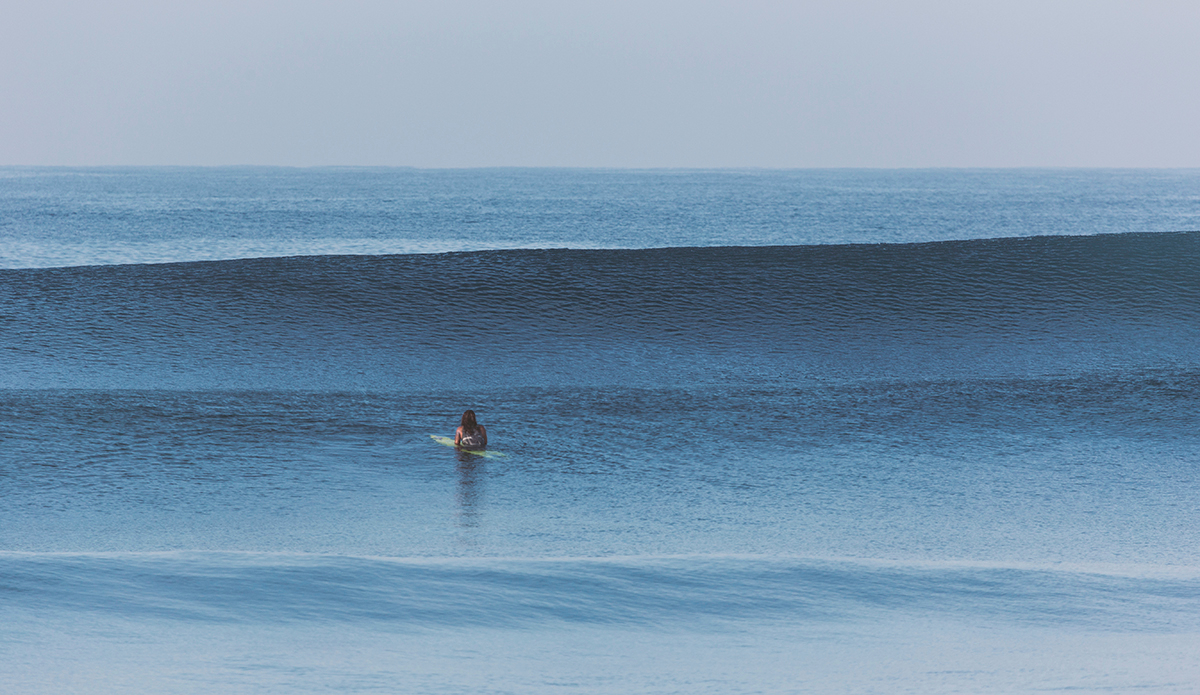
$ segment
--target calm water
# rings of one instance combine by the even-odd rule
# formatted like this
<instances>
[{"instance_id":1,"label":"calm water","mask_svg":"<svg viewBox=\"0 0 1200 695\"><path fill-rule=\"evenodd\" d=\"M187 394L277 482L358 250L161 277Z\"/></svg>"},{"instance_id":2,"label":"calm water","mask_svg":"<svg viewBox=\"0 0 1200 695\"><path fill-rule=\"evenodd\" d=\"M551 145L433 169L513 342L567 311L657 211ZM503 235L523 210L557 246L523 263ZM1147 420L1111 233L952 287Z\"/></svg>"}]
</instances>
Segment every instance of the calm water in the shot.
<instances>
[{"instance_id":1,"label":"calm water","mask_svg":"<svg viewBox=\"0 0 1200 695\"><path fill-rule=\"evenodd\" d=\"M914 692L1194 692L1200 685L1200 249L1200 171L679 172L194 169L0 169L0 679L11 692ZM481 458L436 445L466 407L475 408L502 458Z\"/></svg>"}]
</instances>

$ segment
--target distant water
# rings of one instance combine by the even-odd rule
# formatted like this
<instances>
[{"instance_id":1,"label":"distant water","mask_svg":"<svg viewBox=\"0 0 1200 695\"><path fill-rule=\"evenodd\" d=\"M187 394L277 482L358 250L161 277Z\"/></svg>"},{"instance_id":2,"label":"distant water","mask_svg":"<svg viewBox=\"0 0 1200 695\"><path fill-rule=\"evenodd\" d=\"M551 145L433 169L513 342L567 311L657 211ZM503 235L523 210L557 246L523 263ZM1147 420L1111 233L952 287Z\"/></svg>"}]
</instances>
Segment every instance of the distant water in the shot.
<instances>
[{"instance_id":1,"label":"distant water","mask_svg":"<svg viewBox=\"0 0 1200 695\"><path fill-rule=\"evenodd\" d=\"M446 170L368 169L0 168L0 268L156 263L306 255L374 255L538 248L618 249L902 243L1038 236L1200 230L1200 170L834 170L794 171Z\"/></svg>"},{"instance_id":2,"label":"distant water","mask_svg":"<svg viewBox=\"0 0 1200 695\"><path fill-rule=\"evenodd\" d=\"M3 692L914 692L1194 692L1200 685L1200 231L1200 171L758 171L706 172L0 168L0 681ZM463 408L474 407L503 458L484 459L436 445L427 435L451 433Z\"/></svg>"}]
</instances>

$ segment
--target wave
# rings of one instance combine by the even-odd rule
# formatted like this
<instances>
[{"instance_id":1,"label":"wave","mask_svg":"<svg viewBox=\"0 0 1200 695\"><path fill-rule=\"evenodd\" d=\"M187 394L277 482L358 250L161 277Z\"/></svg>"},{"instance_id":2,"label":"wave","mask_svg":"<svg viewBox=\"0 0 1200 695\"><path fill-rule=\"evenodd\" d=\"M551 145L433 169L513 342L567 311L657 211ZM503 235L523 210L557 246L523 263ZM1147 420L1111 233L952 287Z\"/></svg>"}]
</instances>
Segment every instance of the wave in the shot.
<instances>
[{"instance_id":1,"label":"wave","mask_svg":"<svg viewBox=\"0 0 1200 695\"><path fill-rule=\"evenodd\" d=\"M815 559L712 556L672 557L509 559L380 558L292 554L180 552L176 553L52 554L0 553L0 611L44 614L51 611L92 612L130 618L232 623L284 623L297 621L376 622L404 628L519 627L553 624L594 624L660 627L754 623L777 624L852 623L899 615L941 616L981 622L1126 630L1192 631L1200 628L1200 606L1194 600L1200 581L1194 569L1133 566L1119 569L940 563L912 564Z\"/></svg>"},{"instance_id":2,"label":"wave","mask_svg":"<svg viewBox=\"0 0 1200 695\"><path fill-rule=\"evenodd\" d=\"M876 245L695 248L640 250L515 250L404 256L328 256L169 264L0 271L0 346L12 366L0 380L3 387L83 387L444 388L448 380L464 388L507 385L628 384L1045 375L1092 371L1196 367L1200 337L1200 232Z\"/></svg>"}]
</instances>

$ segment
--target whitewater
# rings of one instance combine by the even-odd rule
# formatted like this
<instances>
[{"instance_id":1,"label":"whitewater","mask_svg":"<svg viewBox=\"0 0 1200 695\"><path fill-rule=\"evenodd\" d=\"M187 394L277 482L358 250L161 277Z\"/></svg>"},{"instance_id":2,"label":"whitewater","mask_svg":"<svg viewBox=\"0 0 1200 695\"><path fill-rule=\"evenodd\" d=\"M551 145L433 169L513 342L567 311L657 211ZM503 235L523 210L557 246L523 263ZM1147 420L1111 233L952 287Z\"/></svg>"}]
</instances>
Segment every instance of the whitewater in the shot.
<instances>
[{"instance_id":1,"label":"whitewater","mask_svg":"<svg viewBox=\"0 0 1200 695\"><path fill-rule=\"evenodd\" d=\"M0 172L0 675L4 692L1001 693L1040 691L1182 693L1200 690L1200 214L1198 170L675 171L190 168L2 168ZM464 408L474 408L503 458L480 458L431 443L430 434L451 435Z\"/></svg>"}]
</instances>

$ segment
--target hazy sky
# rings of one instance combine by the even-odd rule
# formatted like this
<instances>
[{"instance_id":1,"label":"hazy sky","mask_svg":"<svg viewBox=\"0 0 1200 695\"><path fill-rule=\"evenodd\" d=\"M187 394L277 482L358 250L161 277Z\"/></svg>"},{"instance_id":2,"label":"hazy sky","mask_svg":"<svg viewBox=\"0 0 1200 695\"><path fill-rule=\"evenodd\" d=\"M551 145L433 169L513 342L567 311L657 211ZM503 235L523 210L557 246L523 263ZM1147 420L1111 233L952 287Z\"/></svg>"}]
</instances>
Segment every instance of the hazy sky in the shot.
<instances>
[{"instance_id":1,"label":"hazy sky","mask_svg":"<svg viewBox=\"0 0 1200 695\"><path fill-rule=\"evenodd\" d=\"M0 29L0 164L200 164L679 167L1200 166L1200 2L1074 0L761 2L574 0L559 1L208 0L186 3L153 0L6 2Z\"/></svg>"}]
</instances>

